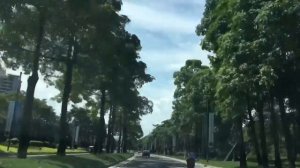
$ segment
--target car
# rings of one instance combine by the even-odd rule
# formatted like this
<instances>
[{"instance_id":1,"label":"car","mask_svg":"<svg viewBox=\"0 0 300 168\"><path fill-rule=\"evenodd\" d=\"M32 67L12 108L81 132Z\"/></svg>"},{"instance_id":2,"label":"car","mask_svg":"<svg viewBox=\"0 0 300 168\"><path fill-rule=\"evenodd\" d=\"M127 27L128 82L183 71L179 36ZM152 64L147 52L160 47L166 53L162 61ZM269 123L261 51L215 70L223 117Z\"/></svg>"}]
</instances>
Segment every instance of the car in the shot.
<instances>
[{"instance_id":1,"label":"car","mask_svg":"<svg viewBox=\"0 0 300 168\"><path fill-rule=\"evenodd\" d=\"M142 153L142 157L150 157L150 151L148 150L144 150Z\"/></svg>"},{"instance_id":2,"label":"car","mask_svg":"<svg viewBox=\"0 0 300 168\"><path fill-rule=\"evenodd\" d=\"M94 146L89 146L88 148L88 152L93 153L94 151Z\"/></svg>"}]
</instances>

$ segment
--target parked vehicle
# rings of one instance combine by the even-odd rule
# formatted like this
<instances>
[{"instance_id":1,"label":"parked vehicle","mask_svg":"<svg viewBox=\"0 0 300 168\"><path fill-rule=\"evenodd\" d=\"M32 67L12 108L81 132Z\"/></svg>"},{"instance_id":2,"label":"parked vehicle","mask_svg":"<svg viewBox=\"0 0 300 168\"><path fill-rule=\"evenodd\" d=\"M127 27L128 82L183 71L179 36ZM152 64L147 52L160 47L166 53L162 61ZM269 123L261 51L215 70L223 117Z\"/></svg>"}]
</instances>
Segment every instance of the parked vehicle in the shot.
<instances>
[{"instance_id":1,"label":"parked vehicle","mask_svg":"<svg viewBox=\"0 0 300 168\"><path fill-rule=\"evenodd\" d=\"M142 157L148 157L149 159L150 155L150 151L148 150L144 150L142 153Z\"/></svg>"}]
</instances>

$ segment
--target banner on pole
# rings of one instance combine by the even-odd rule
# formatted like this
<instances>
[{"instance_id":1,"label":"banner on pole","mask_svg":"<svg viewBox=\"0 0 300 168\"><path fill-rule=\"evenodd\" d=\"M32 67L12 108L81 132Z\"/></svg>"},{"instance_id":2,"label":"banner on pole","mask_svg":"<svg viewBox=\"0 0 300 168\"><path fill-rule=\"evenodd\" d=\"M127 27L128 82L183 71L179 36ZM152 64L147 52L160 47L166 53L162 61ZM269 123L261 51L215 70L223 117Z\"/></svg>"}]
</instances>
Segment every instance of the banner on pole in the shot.
<instances>
[{"instance_id":1,"label":"banner on pole","mask_svg":"<svg viewBox=\"0 0 300 168\"><path fill-rule=\"evenodd\" d=\"M79 134L80 126L76 126L75 131L75 144L77 145L78 144Z\"/></svg>"},{"instance_id":2,"label":"banner on pole","mask_svg":"<svg viewBox=\"0 0 300 168\"><path fill-rule=\"evenodd\" d=\"M11 131L13 121L15 110L15 101L10 101L9 103L7 115L5 130L6 133L10 133Z\"/></svg>"},{"instance_id":3,"label":"banner on pole","mask_svg":"<svg viewBox=\"0 0 300 168\"><path fill-rule=\"evenodd\" d=\"M22 111L23 107L23 104L21 102L15 101L10 101L9 104L7 116L5 129L5 133L14 137L19 135L19 134L21 127L21 120L23 115Z\"/></svg>"}]
</instances>

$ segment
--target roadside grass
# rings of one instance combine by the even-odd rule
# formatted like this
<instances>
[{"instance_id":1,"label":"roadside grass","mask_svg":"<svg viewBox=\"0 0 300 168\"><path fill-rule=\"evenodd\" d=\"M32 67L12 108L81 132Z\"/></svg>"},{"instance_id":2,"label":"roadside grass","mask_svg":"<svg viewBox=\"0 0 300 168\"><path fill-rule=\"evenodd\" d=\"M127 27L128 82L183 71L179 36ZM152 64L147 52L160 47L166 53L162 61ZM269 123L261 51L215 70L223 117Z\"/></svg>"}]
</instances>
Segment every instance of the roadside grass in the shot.
<instances>
[{"instance_id":1,"label":"roadside grass","mask_svg":"<svg viewBox=\"0 0 300 168\"><path fill-rule=\"evenodd\" d=\"M56 156L42 157L38 157L25 159L9 158L0 158L0 168L106 168L110 166L114 165L129 158L130 157L134 155L132 154L103 154L99 155L85 154L87 155L70 156L60 157Z\"/></svg>"},{"instance_id":2,"label":"roadside grass","mask_svg":"<svg viewBox=\"0 0 300 168\"><path fill-rule=\"evenodd\" d=\"M56 148L42 147L36 147L30 146L28 150L28 154L34 155L37 154L55 154L57 150ZM15 146L11 146L8 152L7 150L7 146L5 145L0 145L0 153L16 154L17 152L17 147ZM85 149L81 148L77 149L66 149L66 152L69 153L83 153L88 152Z\"/></svg>"},{"instance_id":3,"label":"roadside grass","mask_svg":"<svg viewBox=\"0 0 300 168\"><path fill-rule=\"evenodd\" d=\"M196 161L203 164L204 165L208 165L217 167L226 168L239 168L240 166L239 167L239 162L229 161L223 161L209 160L209 162L208 162L205 160L199 160L201 161ZM249 162L248 160L247 164L248 168L257 168L257 163L253 162Z\"/></svg>"},{"instance_id":4,"label":"roadside grass","mask_svg":"<svg viewBox=\"0 0 300 168\"><path fill-rule=\"evenodd\" d=\"M225 161L209 160L208 162L205 160L204 160L201 159L196 162L203 164L205 166L212 166L224 168L239 168L239 162L237 161ZM248 168L256 168L258 167L257 162L256 162L252 160L250 162L248 159L247 164ZM288 162L286 158L282 158L282 163L283 167L288 167ZM186 159L182 156L170 156L172 157L184 160ZM296 162L296 167L300 167L300 157ZM270 160L269 163L271 165L270 167L272 167L273 164L274 166L274 161L272 160Z\"/></svg>"},{"instance_id":5,"label":"roadside grass","mask_svg":"<svg viewBox=\"0 0 300 168\"><path fill-rule=\"evenodd\" d=\"M239 168L240 166L239 167L239 162L227 161L216 161L212 160L207 163L206 160L200 160L199 162L205 165L216 166L216 167L227 168ZM248 168L257 168L258 166L256 162L253 162L247 161L247 164ZM288 167L288 162L284 160L282 160L282 166L284 167ZM268 167L272 168L270 167L275 167L273 162L275 161L270 161L270 166ZM296 163L296 167L300 167L300 161L297 161Z\"/></svg>"}]
</instances>

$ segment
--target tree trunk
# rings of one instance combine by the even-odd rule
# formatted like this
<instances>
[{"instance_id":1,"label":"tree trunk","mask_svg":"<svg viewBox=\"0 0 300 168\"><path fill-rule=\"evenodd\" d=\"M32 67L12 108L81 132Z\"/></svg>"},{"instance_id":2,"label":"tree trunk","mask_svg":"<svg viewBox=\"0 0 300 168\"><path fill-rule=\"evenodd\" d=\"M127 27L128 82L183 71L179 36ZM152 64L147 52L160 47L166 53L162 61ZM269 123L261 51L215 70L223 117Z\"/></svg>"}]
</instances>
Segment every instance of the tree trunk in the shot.
<instances>
[{"instance_id":1,"label":"tree trunk","mask_svg":"<svg viewBox=\"0 0 300 168\"><path fill-rule=\"evenodd\" d=\"M68 104L70 95L72 88L72 81L74 64L74 60L76 60L77 55L76 50L74 38L75 37L71 37L71 38L68 50L68 58L66 62L66 70L64 76L64 87L62 99L61 113L60 122L60 131L59 144L57 152L58 157L59 156L65 156L65 151L67 146L68 136L68 127L67 118ZM72 58L72 54L73 52L73 56Z\"/></svg>"},{"instance_id":2,"label":"tree trunk","mask_svg":"<svg viewBox=\"0 0 300 168\"><path fill-rule=\"evenodd\" d=\"M114 138L113 138L115 127L116 114L116 110L115 106L113 106L111 120L112 120L111 123L111 130L112 142L113 142L110 147L110 148L111 153L113 153L115 149L115 143L116 143Z\"/></svg>"},{"instance_id":3,"label":"tree trunk","mask_svg":"<svg viewBox=\"0 0 300 168\"><path fill-rule=\"evenodd\" d=\"M202 125L202 132L201 130L202 134L201 149L201 154L204 159L206 156L206 148L207 150L206 145L206 140L205 138L207 134L207 126L206 122L207 122L206 116L203 116L201 121Z\"/></svg>"},{"instance_id":4,"label":"tree trunk","mask_svg":"<svg viewBox=\"0 0 300 168\"><path fill-rule=\"evenodd\" d=\"M106 149L106 153L110 153L111 151L111 147L112 143L111 143L113 140L112 128L113 126L112 117L114 112L114 108L113 105L111 105L110 110L109 118L108 127L107 140Z\"/></svg>"},{"instance_id":5,"label":"tree trunk","mask_svg":"<svg viewBox=\"0 0 300 168\"><path fill-rule=\"evenodd\" d=\"M122 147L122 153L127 153L127 143L128 145L127 138L128 138L127 131L127 126L126 124L123 128L123 132Z\"/></svg>"},{"instance_id":6,"label":"tree trunk","mask_svg":"<svg viewBox=\"0 0 300 168\"><path fill-rule=\"evenodd\" d=\"M260 155L259 145L256 133L255 127L255 123L252 115L251 112L252 108L251 110L250 101L248 97L247 102L247 110L249 118L249 128L250 126L251 139L253 143L255 152L256 153L256 157L258 165L262 165L261 154Z\"/></svg>"},{"instance_id":7,"label":"tree trunk","mask_svg":"<svg viewBox=\"0 0 300 168\"><path fill-rule=\"evenodd\" d=\"M105 120L104 115L105 117L105 111L106 95L106 91L105 89L101 89L101 93L100 108L99 126L99 128L96 139L95 146L95 152L98 153L102 153L103 148L103 144L105 140L106 136Z\"/></svg>"},{"instance_id":8,"label":"tree trunk","mask_svg":"<svg viewBox=\"0 0 300 168\"><path fill-rule=\"evenodd\" d=\"M41 49L41 45L45 30L45 28L44 30L46 20L45 17L45 13L43 10L40 14L39 22L39 26L38 33L36 41L36 46L34 54L32 72L31 76L28 79L28 84L26 92L26 96L24 105L23 110L23 114L21 124L21 129L19 137L18 158L26 158L27 156L27 150L29 146L30 136L32 117L32 112L34 97L35 88L39 78L38 74L39 64L39 60L41 55L40 51Z\"/></svg>"},{"instance_id":9,"label":"tree trunk","mask_svg":"<svg viewBox=\"0 0 300 168\"><path fill-rule=\"evenodd\" d=\"M294 136L295 142L294 140L296 148L295 149L295 156L293 157L297 158L297 155L300 154L300 127L298 123L297 123L300 118L298 117L296 117L295 120L296 124L294 129L295 135L294 134L295 138Z\"/></svg>"},{"instance_id":10,"label":"tree trunk","mask_svg":"<svg viewBox=\"0 0 300 168\"><path fill-rule=\"evenodd\" d=\"M290 125L287 120L286 115L286 111L284 105L284 98L282 96L278 96L278 100L280 112L281 120L284 134L285 138L285 142L286 146L288 160L289 164L289 168L295 168L295 155L294 146L292 140L292 138L289 126Z\"/></svg>"},{"instance_id":11,"label":"tree trunk","mask_svg":"<svg viewBox=\"0 0 300 168\"><path fill-rule=\"evenodd\" d=\"M119 133L118 146L118 148L117 152L120 153L121 152L122 140L122 132L120 128Z\"/></svg>"},{"instance_id":12,"label":"tree trunk","mask_svg":"<svg viewBox=\"0 0 300 168\"><path fill-rule=\"evenodd\" d=\"M258 165L262 165L261 157L259 149L259 145L257 139L255 127L255 123L251 114L251 110L250 109L250 114L248 110L249 121L250 119L249 124L251 135L251 140L254 146L254 150L256 155L256 158Z\"/></svg>"},{"instance_id":13,"label":"tree trunk","mask_svg":"<svg viewBox=\"0 0 300 168\"><path fill-rule=\"evenodd\" d=\"M98 153L99 147L99 137L101 137L100 124L100 118L97 122L96 120L96 131L95 129L96 133L96 138L94 142L94 148L93 153L96 154Z\"/></svg>"},{"instance_id":14,"label":"tree trunk","mask_svg":"<svg viewBox=\"0 0 300 168\"><path fill-rule=\"evenodd\" d=\"M294 157L297 157L297 154L300 154L300 104L298 103L297 103L296 108L297 111L296 114L295 120L297 125L296 128L295 133L296 145L295 143L296 147L296 151L295 154L296 156ZM300 99L298 95L296 101L299 102Z\"/></svg>"},{"instance_id":15,"label":"tree trunk","mask_svg":"<svg viewBox=\"0 0 300 168\"><path fill-rule=\"evenodd\" d=\"M240 156L240 168L247 168L246 156L245 147L244 139L242 122L242 118L240 116L238 119L239 138L239 142Z\"/></svg>"},{"instance_id":16,"label":"tree trunk","mask_svg":"<svg viewBox=\"0 0 300 168\"><path fill-rule=\"evenodd\" d=\"M115 151L116 145L115 146L116 142L113 136L114 136L115 125L116 119L116 108L114 105L113 108L112 112L113 112L111 116L111 133L113 140L112 138L113 142L110 147L111 154L112 153Z\"/></svg>"},{"instance_id":17,"label":"tree trunk","mask_svg":"<svg viewBox=\"0 0 300 168\"><path fill-rule=\"evenodd\" d=\"M275 155L275 167L277 168L281 168L282 166L280 153L279 138L278 131L277 123L278 125L277 117L275 113L274 106L274 98L272 95L270 98L270 102L269 106L271 115L271 131L274 143Z\"/></svg>"},{"instance_id":18,"label":"tree trunk","mask_svg":"<svg viewBox=\"0 0 300 168\"><path fill-rule=\"evenodd\" d=\"M128 123L127 119L128 117L128 112L127 114L125 109L124 113L125 112L124 116L123 127L123 134L122 143L123 153L127 153L127 147L128 141L127 143L128 139L127 125Z\"/></svg>"},{"instance_id":19,"label":"tree trunk","mask_svg":"<svg viewBox=\"0 0 300 168\"><path fill-rule=\"evenodd\" d=\"M195 131L194 146L194 152L196 152L200 154L201 148L201 144L202 142L201 137L202 127L201 129L201 124L200 120L196 122ZM173 149L172 147L172 151L175 152L173 148L174 148L172 144Z\"/></svg>"},{"instance_id":20,"label":"tree trunk","mask_svg":"<svg viewBox=\"0 0 300 168\"><path fill-rule=\"evenodd\" d=\"M298 143L300 142L297 142L298 138L298 130L297 121L293 120L292 128L293 130L294 135L293 133L293 138L292 142L293 140L294 150L294 156L296 162L297 159L298 147Z\"/></svg>"},{"instance_id":21,"label":"tree trunk","mask_svg":"<svg viewBox=\"0 0 300 168\"><path fill-rule=\"evenodd\" d=\"M261 142L262 159L262 164L264 168L265 168L269 167L268 162L268 154L266 141L265 128L264 115L263 110L264 104L263 100L258 100L257 105L257 111L259 119L259 130Z\"/></svg>"}]
</instances>

